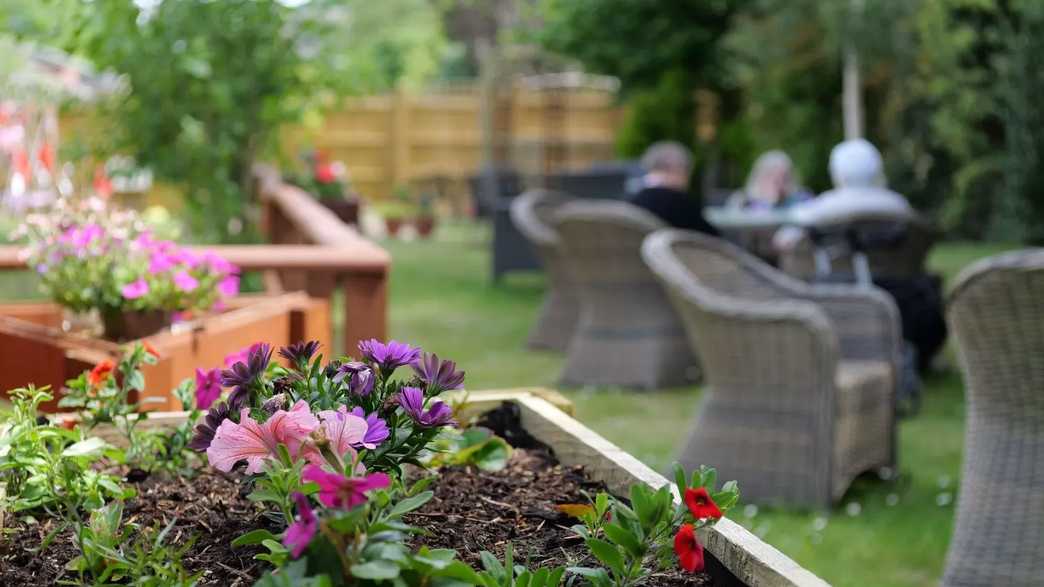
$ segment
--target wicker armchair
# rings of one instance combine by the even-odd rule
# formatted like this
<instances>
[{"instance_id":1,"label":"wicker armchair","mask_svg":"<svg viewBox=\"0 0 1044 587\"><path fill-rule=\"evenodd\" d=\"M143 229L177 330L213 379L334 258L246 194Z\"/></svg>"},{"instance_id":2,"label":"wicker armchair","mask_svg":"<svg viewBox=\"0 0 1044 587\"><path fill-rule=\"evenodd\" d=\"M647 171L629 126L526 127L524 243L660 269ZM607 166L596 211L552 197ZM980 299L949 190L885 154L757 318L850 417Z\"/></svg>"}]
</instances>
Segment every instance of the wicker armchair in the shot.
<instances>
[{"instance_id":1,"label":"wicker armchair","mask_svg":"<svg viewBox=\"0 0 1044 587\"><path fill-rule=\"evenodd\" d=\"M686 384L697 380L699 371L678 317L667 299L662 287L641 259L640 250L642 241L647 234L665 226L661 221L644 210L624 202L600 201L576 201L563 206L555 215L554 228L558 233L567 269L575 286L580 305L579 323L568 349L567 360L561 378L564 385L608 385L648 389Z\"/></svg>"},{"instance_id":2,"label":"wicker armchair","mask_svg":"<svg viewBox=\"0 0 1044 587\"><path fill-rule=\"evenodd\" d=\"M529 335L528 347L565 352L575 330L579 310L579 306L569 274L564 264L557 234L551 225L554 212L573 199L566 194L544 190L531 190L512 200L510 213L512 221L518 229L532 244L543 264L547 280L547 288L537 321Z\"/></svg>"},{"instance_id":3,"label":"wicker armchair","mask_svg":"<svg viewBox=\"0 0 1044 587\"><path fill-rule=\"evenodd\" d=\"M939 234L936 228L926 220L918 217L904 221L869 218L845 224L833 229L826 227L819 229L820 237L826 244L844 242L854 239L864 248L871 275L876 279L910 279L926 274L926 259ZM814 248L810 235L806 233L793 247L779 253L779 266L786 274L808 281L814 280L817 276ZM842 257L833 260L832 272L840 274L854 274L850 252L845 245Z\"/></svg>"},{"instance_id":4,"label":"wicker armchair","mask_svg":"<svg viewBox=\"0 0 1044 587\"><path fill-rule=\"evenodd\" d=\"M688 232L669 230L656 232L643 243L642 256L668 289L703 368L706 385L700 409L679 460L688 469L704 463L717 467L722 478L739 480L745 502L826 506L839 500L853 479L862 472L896 464L895 392L900 346L898 313L891 299L880 290L837 286L811 286L786 276L726 241Z\"/></svg>"},{"instance_id":5,"label":"wicker armchair","mask_svg":"<svg viewBox=\"0 0 1044 587\"><path fill-rule=\"evenodd\" d=\"M954 531L942 584L948 587L1000 585L1011 586L1044 585L1044 248L1004 254L977 263L961 272L948 303L948 316L957 344L967 391L967 415L963 464Z\"/></svg>"}]
</instances>

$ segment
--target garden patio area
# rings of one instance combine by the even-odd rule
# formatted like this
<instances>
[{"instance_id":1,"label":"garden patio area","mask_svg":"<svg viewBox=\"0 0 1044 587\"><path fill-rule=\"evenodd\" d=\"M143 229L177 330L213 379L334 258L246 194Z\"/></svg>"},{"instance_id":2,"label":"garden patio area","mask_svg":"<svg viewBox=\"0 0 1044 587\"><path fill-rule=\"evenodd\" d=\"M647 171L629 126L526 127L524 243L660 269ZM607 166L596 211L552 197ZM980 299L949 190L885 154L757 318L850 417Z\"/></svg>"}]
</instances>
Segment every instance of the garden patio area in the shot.
<instances>
[{"instance_id":1,"label":"garden patio area","mask_svg":"<svg viewBox=\"0 0 1044 587\"><path fill-rule=\"evenodd\" d=\"M921 413L901 422L899 478L893 482L864 477L853 486L840 506L830 510L797 512L778 508L740 508L733 518L833 585L926 586L937 584L951 534L964 431L964 394L952 349L947 349L944 369L925 378ZM482 225L460 223L446 226L432 242L386 242L395 262L391 280L391 336L442 350L467 368L469 387L476 389L516 387L521 383L554 387L564 361L561 355L526 350L525 341L543 295L543 277L539 274L518 274L495 286L489 280L488 228ZM699 387L641 392L608 389L562 390L576 404L577 418L657 470L667 472L696 412ZM934 250L928 264L950 282L961 268L976 260L1013 248L1002 244L944 243Z\"/></svg>"}]
</instances>

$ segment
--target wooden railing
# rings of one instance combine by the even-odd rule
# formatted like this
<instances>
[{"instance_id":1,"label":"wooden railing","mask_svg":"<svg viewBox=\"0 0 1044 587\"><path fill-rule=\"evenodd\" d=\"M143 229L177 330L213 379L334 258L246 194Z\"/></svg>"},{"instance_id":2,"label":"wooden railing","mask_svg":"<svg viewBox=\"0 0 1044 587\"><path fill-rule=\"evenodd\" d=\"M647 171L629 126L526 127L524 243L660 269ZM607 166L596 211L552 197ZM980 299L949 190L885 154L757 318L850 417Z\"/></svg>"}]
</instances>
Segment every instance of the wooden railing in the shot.
<instances>
[{"instance_id":1,"label":"wooden railing","mask_svg":"<svg viewBox=\"0 0 1044 587\"><path fill-rule=\"evenodd\" d=\"M341 320L336 329L341 330L342 352L353 352L358 342L370 338L385 339L387 334L387 289L391 258L386 251L343 223L306 193L283 182L274 170L260 165L255 172L257 195L264 209L263 228L271 244L259 245L231 245L207 247L246 271L264 271L266 289L271 293L303 291L314 297L331 301L331 320ZM0 246L0 270L20 270L26 268L17 246ZM342 291L344 313L333 312L333 297Z\"/></svg>"}]
</instances>

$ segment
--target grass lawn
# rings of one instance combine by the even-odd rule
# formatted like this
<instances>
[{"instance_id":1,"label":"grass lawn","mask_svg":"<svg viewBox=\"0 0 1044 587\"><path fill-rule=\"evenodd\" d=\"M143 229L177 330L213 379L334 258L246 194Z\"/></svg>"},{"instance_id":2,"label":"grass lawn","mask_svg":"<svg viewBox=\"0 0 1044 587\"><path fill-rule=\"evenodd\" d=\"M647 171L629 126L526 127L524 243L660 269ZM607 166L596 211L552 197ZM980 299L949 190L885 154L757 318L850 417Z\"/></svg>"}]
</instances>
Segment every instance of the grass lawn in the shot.
<instances>
[{"instance_id":1,"label":"grass lawn","mask_svg":"<svg viewBox=\"0 0 1044 587\"><path fill-rule=\"evenodd\" d=\"M834 585L924 586L937 584L951 530L963 431L963 395L959 376L951 369L927 377L922 412L901 426L900 475L896 481L861 479L853 486L840 506L828 511L759 510L753 507L739 508L732 517ZM394 337L416 343L458 361L467 372L469 389L538 385L553 386L563 361L560 355L525 350L524 341L541 299L543 284L541 275L514 275L498 285L491 284L488 232L480 226L460 224L443 227L436 241L386 243L394 257L391 293L391 329ZM613 390L564 390L576 404L579 419L656 469L666 470L695 410L700 392L696 387L641 393ZM930 264L950 279L967 263L1010 247L959 243L937 247Z\"/></svg>"}]
</instances>

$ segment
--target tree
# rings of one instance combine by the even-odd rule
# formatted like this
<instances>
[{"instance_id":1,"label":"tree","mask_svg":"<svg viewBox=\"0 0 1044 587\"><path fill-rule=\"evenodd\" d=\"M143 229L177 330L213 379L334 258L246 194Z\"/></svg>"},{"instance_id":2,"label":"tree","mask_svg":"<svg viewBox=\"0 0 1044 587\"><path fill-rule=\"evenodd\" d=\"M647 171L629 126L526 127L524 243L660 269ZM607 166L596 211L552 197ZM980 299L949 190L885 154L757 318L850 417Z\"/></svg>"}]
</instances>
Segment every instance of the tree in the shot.
<instances>
[{"instance_id":1,"label":"tree","mask_svg":"<svg viewBox=\"0 0 1044 587\"><path fill-rule=\"evenodd\" d=\"M720 41L743 0L545 0L542 10L543 25L535 35L547 50L578 60L590 72L615 76L621 79L624 94L635 96L635 107L621 138L621 144L629 155L639 151L657 137L652 132L661 132L665 125L676 132L666 135L693 145L693 91L699 87L719 90L723 76Z\"/></svg>"},{"instance_id":2,"label":"tree","mask_svg":"<svg viewBox=\"0 0 1044 587\"><path fill-rule=\"evenodd\" d=\"M112 103L106 119L115 125L105 150L131 154L159 178L183 188L196 237L205 240L241 240L248 237L247 206L253 162L276 149L279 127L330 106L344 93L385 90L402 82L419 82L436 71L442 40L436 12L427 0L316 0L290 3L271 0L159 0L143 3L132 0L40 0L40 6L62 15L55 25L36 17L20 28L23 35L44 34L96 62L125 76L130 90Z\"/></svg>"}]
</instances>

